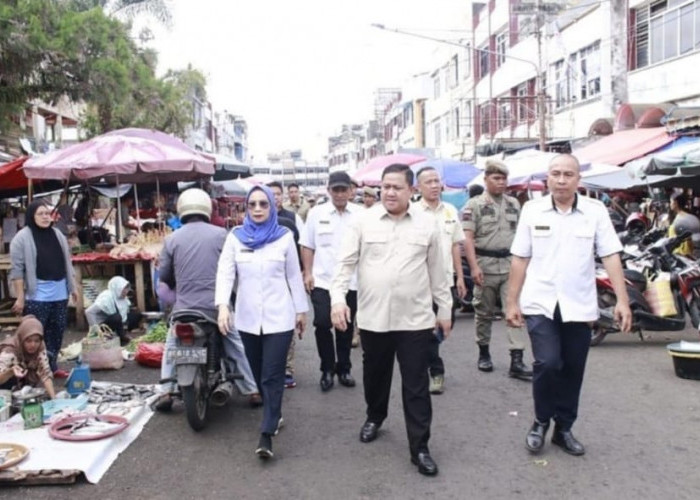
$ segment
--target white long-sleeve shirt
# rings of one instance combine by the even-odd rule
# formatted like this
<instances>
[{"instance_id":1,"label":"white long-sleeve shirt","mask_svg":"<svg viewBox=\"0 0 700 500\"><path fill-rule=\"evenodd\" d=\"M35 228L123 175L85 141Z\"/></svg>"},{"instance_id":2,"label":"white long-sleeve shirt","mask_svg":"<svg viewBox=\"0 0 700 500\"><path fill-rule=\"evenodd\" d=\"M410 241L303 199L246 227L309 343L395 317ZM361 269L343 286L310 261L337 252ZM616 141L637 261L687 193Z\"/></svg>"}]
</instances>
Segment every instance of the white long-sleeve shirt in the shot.
<instances>
[{"instance_id":1,"label":"white long-sleeve shirt","mask_svg":"<svg viewBox=\"0 0 700 500\"><path fill-rule=\"evenodd\" d=\"M216 282L215 301L217 306L229 303L234 282L237 282L234 324L239 331L257 335L262 333L267 334L286 332L295 329L296 314L307 312L309 308L306 296L295 243L291 231L279 239L256 250L243 245L232 233L227 236L219 261Z\"/></svg>"}]
</instances>

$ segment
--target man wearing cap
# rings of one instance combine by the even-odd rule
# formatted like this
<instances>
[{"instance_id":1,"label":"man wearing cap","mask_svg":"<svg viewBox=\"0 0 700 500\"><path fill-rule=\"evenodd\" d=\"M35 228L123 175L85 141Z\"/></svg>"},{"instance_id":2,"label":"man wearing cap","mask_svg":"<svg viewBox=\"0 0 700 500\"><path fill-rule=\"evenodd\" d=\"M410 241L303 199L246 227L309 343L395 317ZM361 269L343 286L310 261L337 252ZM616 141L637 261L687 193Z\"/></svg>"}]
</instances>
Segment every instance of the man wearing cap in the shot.
<instances>
[{"instance_id":1,"label":"man wearing cap","mask_svg":"<svg viewBox=\"0 0 700 500\"><path fill-rule=\"evenodd\" d=\"M356 383L350 373L351 365L350 356L355 314L357 307L357 290L356 275L352 277L345 299L351 310L351 319L345 330L335 328L335 344L333 339L331 316L330 287L342 240L359 207L347 202L352 195L350 178L346 172L339 171L330 174L327 189L331 202L319 205L310 210L300 240L305 286L314 307L314 320L316 343L321 362L320 369L322 373L320 384L321 390L325 392L334 386L334 375L338 375L338 382L345 387L354 387Z\"/></svg>"},{"instance_id":2,"label":"man wearing cap","mask_svg":"<svg viewBox=\"0 0 700 500\"><path fill-rule=\"evenodd\" d=\"M474 283L474 298L473 302L476 318L476 341L479 348L478 369L484 372L492 372L493 366L489 349L492 323L498 298L500 297L502 306L506 304L506 288L510 266L510 247L514 237L520 212L519 202L514 198L506 194L508 170L505 164L496 160L489 160L486 164L484 179L486 188L485 192L469 200L462 213L462 226L465 236L465 251ZM515 328L508 326L507 331L511 360L509 376L524 380L531 380L532 373L523 362L523 354L525 346L525 333L522 327Z\"/></svg>"},{"instance_id":3,"label":"man wearing cap","mask_svg":"<svg viewBox=\"0 0 700 500\"><path fill-rule=\"evenodd\" d=\"M455 271L457 274L455 291L460 297L464 297L467 293L461 263L460 244L465 238L459 222L459 215L456 209L448 203L443 203L440 197L443 186L439 173L432 166L427 166L420 169L416 175L418 189L421 195L421 199L413 204L419 210L431 215L435 220L439 229L442 245L443 259L445 266L445 272L448 283L451 284L455 282ZM444 378L445 370L444 363L439 354L439 345L444 339L443 330L436 328L432 339L429 360L430 388L430 394L442 394L444 390ZM456 299L452 309L451 323L454 327ZM456 298L453 292L453 300Z\"/></svg>"},{"instance_id":4,"label":"man wearing cap","mask_svg":"<svg viewBox=\"0 0 700 500\"><path fill-rule=\"evenodd\" d=\"M366 208L371 208L375 203L377 199L377 195L375 189L369 186L365 186L363 189L363 206Z\"/></svg>"}]
</instances>

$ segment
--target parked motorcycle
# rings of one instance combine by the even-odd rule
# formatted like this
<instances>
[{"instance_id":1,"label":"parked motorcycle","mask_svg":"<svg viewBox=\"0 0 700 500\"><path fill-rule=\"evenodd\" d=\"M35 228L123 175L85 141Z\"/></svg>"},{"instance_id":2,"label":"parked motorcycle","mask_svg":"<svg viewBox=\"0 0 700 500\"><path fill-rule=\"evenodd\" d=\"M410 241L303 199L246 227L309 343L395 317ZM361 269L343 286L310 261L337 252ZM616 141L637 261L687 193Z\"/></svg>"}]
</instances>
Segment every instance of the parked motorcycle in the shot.
<instances>
[{"instance_id":1,"label":"parked motorcycle","mask_svg":"<svg viewBox=\"0 0 700 500\"><path fill-rule=\"evenodd\" d=\"M242 377L241 375L232 373L228 366L224 352L222 337L219 332L216 320L199 311L193 310L180 310L172 313L169 322L170 334L174 334L175 346L165 351L166 358L175 364L175 379L161 380L161 383L176 382L185 405L187 420L192 429L196 431L202 430L206 424L209 405L220 407L225 405L232 397L234 389L232 381Z\"/></svg>"},{"instance_id":2,"label":"parked motorcycle","mask_svg":"<svg viewBox=\"0 0 700 500\"><path fill-rule=\"evenodd\" d=\"M626 262L629 268L624 270L626 286L633 318L632 328L643 341L643 330L652 331L679 331L686 328L686 312L690 317L693 327L697 329L700 324L700 267L696 261L684 257L673 255L673 250L692 235L688 232L675 237L661 239L649 247L639 256ZM594 323L591 341L592 346L600 344L608 334L620 332L619 328L614 319L614 308L617 301L610 279L602 268L597 270L596 281L600 318ZM671 276L670 283L676 314L669 316L660 316L654 313L644 294L647 288L648 279L653 280L661 272L668 272Z\"/></svg>"}]
</instances>

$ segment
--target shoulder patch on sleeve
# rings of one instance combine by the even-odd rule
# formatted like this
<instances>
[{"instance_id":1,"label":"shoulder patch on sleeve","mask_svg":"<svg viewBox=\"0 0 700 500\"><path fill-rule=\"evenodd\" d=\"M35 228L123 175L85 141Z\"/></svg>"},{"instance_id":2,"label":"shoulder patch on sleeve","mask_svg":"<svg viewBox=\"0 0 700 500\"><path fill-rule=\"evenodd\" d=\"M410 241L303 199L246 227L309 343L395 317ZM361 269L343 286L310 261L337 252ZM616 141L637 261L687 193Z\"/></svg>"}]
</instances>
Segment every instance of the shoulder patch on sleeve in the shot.
<instances>
[{"instance_id":1,"label":"shoulder patch on sleeve","mask_svg":"<svg viewBox=\"0 0 700 500\"><path fill-rule=\"evenodd\" d=\"M463 210L461 215L461 219L463 222L470 221L472 220L473 212L474 211L470 208L468 207Z\"/></svg>"}]
</instances>

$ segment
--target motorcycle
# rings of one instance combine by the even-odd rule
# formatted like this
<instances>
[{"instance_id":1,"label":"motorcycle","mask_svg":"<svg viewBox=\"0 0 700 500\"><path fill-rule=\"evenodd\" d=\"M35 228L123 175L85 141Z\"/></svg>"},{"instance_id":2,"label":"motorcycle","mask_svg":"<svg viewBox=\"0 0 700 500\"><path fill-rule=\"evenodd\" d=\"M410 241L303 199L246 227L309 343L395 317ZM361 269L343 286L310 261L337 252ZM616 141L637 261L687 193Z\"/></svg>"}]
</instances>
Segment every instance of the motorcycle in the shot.
<instances>
[{"instance_id":1,"label":"motorcycle","mask_svg":"<svg viewBox=\"0 0 700 500\"><path fill-rule=\"evenodd\" d=\"M694 328L700 327L700 266L693 260L672 254L673 250L689 237L691 233L684 233L675 237L661 239L649 247L639 256L626 262L629 268L623 271L633 319L632 330L638 333L640 339L644 340L642 331L679 331L686 328L686 313L690 316L691 322ZM614 319L613 311L617 300L610 279L604 270L598 269L596 276L596 283L600 316L593 326L591 345L595 346L601 343L608 334L620 332L620 330ZM647 275L651 281L661 272L671 273L670 286L676 313L670 316L660 316L654 313L644 294L647 288Z\"/></svg>"},{"instance_id":2,"label":"motorcycle","mask_svg":"<svg viewBox=\"0 0 700 500\"><path fill-rule=\"evenodd\" d=\"M243 377L239 374L235 374L229 369L223 346L223 338L219 332L216 320L199 311L193 310L180 310L172 313L169 322L170 334L174 335L176 345L166 350L165 355L175 366L176 376L172 379L161 380L160 383L176 382L185 406L187 419L191 428L196 431L202 430L206 424L209 405L222 407L231 399L234 389L232 381Z\"/></svg>"}]
</instances>

